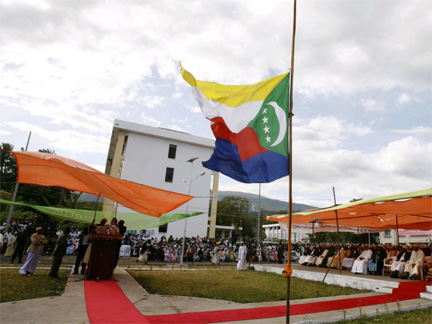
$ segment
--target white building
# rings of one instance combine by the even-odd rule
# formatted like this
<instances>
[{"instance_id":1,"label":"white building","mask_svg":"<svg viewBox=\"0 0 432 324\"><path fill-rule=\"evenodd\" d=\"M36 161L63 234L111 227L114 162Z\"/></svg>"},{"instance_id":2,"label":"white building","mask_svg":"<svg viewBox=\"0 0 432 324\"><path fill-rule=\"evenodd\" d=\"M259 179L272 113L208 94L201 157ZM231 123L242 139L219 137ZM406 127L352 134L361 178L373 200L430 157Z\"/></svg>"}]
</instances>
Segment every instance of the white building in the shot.
<instances>
[{"instance_id":1,"label":"white building","mask_svg":"<svg viewBox=\"0 0 432 324\"><path fill-rule=\"evenodd\" d=\"M399 235L399 244L402 245L406 244L411 245L416 243L421 244L431 244L432 242L432 235L421 235L415 234L417 235ZM398 239L397 235L396 230L392 229L390 229L379 233L379 243L384 244L397 245ZM403 230L399 232L403 232ZM410 231L413 232L415 231Z\"/></svg>"},{"instance_id":2,"label":"white building","mask_svg":"<svg viewBox=\"0 0 432 324\"><path fill-rule=\"evenodd\" d=\"M271 224L261 225L264 230L266 236L266 240L270 241L277 240L287 240L288 238L288 232L281 229L280 225L277 223L273 224ZM300 243L309 242L309 234L291 232L291 242L294 243Z\"/></svg>"},{"instance_id":3,"label":"white building","mask_svg":"<svg viewBox=\"0 0 432 324\"><path fill-rule=\"evenodd\" d=\"M105 173L112 176L161 189L189 195L196 197L171 213L202 212L204 213L187 219L186 237L199 235L200 237L207 236L207 231L212 171L203 167L201 162L209 159L214 150L214 140L198 137L185 133L161 128L157 128L119 120L115 120L109 149ZM159 238L164 235L168 238L171 234L175 238L183 237L185 220L180 220L158 228L148 229L147 232L150 236ZM104 210L114 210L117 204L105 198L104 205ZM117 212L133 212L120 205Z\"/></svg>"}]
</instances>

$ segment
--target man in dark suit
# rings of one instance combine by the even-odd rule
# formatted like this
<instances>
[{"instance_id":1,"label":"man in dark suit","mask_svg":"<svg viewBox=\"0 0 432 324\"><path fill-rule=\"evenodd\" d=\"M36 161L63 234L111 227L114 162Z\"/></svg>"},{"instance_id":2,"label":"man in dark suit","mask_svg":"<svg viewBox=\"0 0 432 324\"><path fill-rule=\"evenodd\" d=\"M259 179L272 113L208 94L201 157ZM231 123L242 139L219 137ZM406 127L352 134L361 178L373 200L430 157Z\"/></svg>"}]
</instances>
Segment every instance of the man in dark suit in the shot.
<instances>
[{"instance_id":1,"label":"man in dark suit","mask_svg":"<svg viewBox=\"0 0 432 324\"><path fill-rule=\"evenodd\" d=\"M120 252L121 244L122 246L122 241L118 241L117 244L115 258L114 268L118 267L117 266L118 261ZM123 237L126 231L128 227L124 226L124 220L120 220L118 223L119 233L119 235L123 235Z\"/></svg>"},{"instance_id":2,"label":"man in dark suit","mask_svg":"<svg viewBox=\"0 0 432 324\"><path fill-rule=\"evenodd\" d=\"M66 254L67 246L68 248L68 243L67 241L68 235L71 231L71 227L66 227L63 233L59 235L56 244L53 254L53 260L49 275L52 278L58 278L58 271L60 267L62 261L62 257Z\"/></svg>"},{"instance_id":3,"label":"man in dark suit","mask_svg":"<svg viewBox=\"0 0 432 324\"><path fill-rule=\"evenodd\" d=\"M22 263L23 252L26 246L27 242L27 236L25 231L20 231L18 234L16 242L16 248L11 260L12 265L13 264L16 257L18 256L18 263Z\"/></svg>"},{"instance_id":4,"label":"man in dark suit","mask_svg":"<svg viewBox=\"0 0 432 324\"><path fill-rule=\"evenodd\" d=\"M75 263L74 270L73 274L78 274L79 268L82 261L89 245L89 231L87 227L83 228L82 232L79 237L79 244L77 250L77 255ZM82 262L81 274L85 274L84 273L86 267L86 263Z\"/></svg>"}]
</instances>

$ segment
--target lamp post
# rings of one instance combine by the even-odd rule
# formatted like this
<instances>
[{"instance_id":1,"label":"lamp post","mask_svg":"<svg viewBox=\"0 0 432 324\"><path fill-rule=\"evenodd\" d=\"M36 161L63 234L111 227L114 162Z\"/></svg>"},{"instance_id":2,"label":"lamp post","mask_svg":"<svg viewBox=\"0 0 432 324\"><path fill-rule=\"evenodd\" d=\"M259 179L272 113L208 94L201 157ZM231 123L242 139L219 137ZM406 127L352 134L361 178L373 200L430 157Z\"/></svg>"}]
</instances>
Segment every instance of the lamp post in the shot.
<instances>
[{"instance_id":1,"label":"lamp post","mask_svg":"<svg viewBox=\"0 0 432 324\"><path fill-rule=\"evenodd\" d=\"M191 191L191 183L199 177L204 175L205 173L204 171L199 174L199 175L192 179L193 163L194 161L198 159L198 157L193 157L195 158L191 158L185 162L191 163L191 170L189 180L188 195L190 195ZM185 243L187 224L187 218L185 218L184 229L182 244L182 249L180 261L180 266L184 266L185 265L183 261L184 257ZM186 207L186 212L188 215L189 211L189 202L188 200Z\"/></svg>"},{"instance_id":2,"label":"lamp post","mask_svg":"<svg viewBox=\"0 0 432 324\"><path fill-rule=\"evenodd\" d=\"M316 242L315 237L314 227L314 224L319 222L321 220L319 219L314 219L312 222L312 232L313 244L317 243Z\"/></svg>"}]
</instances>

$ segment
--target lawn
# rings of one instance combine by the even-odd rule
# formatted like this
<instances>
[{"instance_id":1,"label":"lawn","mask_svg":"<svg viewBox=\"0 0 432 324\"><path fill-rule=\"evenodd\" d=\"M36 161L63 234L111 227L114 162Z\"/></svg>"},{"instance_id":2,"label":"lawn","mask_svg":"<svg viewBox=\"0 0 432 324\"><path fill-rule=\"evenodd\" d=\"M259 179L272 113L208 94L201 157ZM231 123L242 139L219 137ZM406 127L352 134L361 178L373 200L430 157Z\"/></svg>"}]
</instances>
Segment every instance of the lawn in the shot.
<instances>
[{"instance_id":1,"label":"lawn","mask_svg":"<svg viewBox=\"0 0 432 324\"><path fill-rule=\"evenodd\" d=\"M0 269L0 281L1 285L0 294L0 302L16 301L26 299L61 295L64 291L70 272L65 270L60 270L58 274L60 278L53 279L48 276L49 270L36 270L36 274L32 276L24 276L18 273L18 269Z\"/></svg>"},{"instance_id":2,"label":"lawn","mask_svg":"<svg viewBox=\"0 0 432 324\"><path fill-rule=\"evenodd\" d=\"M372 323L383 324L421 324L432 323L432 308L426 308L428 309L423 309L406 312L396 312L394 313L371 317L363 317L358 319L350 320L346 320L335 322L341 324L368 324Z\"/></svg>"},{"instance_id":3,"label":"lawn","mask_svg":"<svg viewBox=\"0 0 432 324\"><path fill-rule=\"evenodd\" d=\"M194 271L186 270L160 271L128 271L150 294L190 296L223 300L246 303L286 300L287 278L277 274L254 271L236 271L234 268L226 268L219 269L199 270ZM331 296L357 294L364 293L370 291L357 290L340 286L323 284L319 282L305 280L293 277L291 279L290 300Z\"/></svg>"}]
</instances>

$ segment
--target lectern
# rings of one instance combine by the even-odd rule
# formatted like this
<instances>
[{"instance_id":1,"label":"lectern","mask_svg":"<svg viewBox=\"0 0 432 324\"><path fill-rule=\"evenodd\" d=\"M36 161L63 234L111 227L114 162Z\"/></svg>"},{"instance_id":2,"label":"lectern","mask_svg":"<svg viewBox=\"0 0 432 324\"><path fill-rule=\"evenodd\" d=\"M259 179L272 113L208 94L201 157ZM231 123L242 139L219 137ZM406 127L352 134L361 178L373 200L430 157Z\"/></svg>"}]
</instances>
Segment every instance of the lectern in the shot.
<instances>
[{"instance_id":1,"label":"lectern","mask_svg":"<svg viewBox=\"0 0 432 324\"><path fill-rule=\"evenodd\" d=\"M91 247L90 256L87 274L86 278L89 280L104 280L111 279L114 268L116 251L117 246L118 242L123 239L123 235L103 234L90 234L91 242Z\"/></svg>"}]
</instances>

